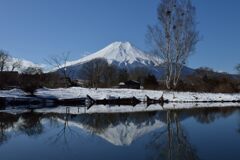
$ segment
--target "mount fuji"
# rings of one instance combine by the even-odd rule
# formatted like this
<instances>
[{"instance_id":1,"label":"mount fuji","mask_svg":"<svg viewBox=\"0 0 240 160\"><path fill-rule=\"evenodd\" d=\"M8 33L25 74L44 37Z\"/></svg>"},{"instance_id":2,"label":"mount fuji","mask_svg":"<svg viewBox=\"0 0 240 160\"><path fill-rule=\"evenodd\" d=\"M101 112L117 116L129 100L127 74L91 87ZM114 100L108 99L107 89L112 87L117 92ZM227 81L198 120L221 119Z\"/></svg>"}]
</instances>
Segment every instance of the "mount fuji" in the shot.
<instances>
[{"instance_id":1,"label":"mount fuji","mask_svg":"<svg viewBox=\"0 0 240 160\"><path fill-rule=\"evenodd\" d=\"M85 63L94 59L101 58L103 58L107 60L109 64L114 64L119 66L122 67L130 65L141 66L152 65L156 66L162 63L163 61L159 58L145 53L133 46L131 43L127 42L114 42L101 50L95 53L91 54L76 61L69 62L68 65L77 65L83 63Z\"/></svg>"},{"instance_id":2,"label":"mount fuji","mask_svg":"<svg viewBox=\"0 0 240 160\"><path fill-rule=\"evenodd\" d=\"M68 62L66 66L67 66L67 69L73 73L76 73L81 69L82 65L88 62L99 58L106 59L109 64L114 65L121 69L131 70L135 68L144 68L148 69L150 73L154 75L158 78L162 75L164 74L164 61L158 57L150 54L148 54L138 49L129 42L115 42L100 50L87 56L75 61ZM185 67L184 66L183 72L186 74L191 73L194 71L192 69Z\"/></svg>"}]
</instances>

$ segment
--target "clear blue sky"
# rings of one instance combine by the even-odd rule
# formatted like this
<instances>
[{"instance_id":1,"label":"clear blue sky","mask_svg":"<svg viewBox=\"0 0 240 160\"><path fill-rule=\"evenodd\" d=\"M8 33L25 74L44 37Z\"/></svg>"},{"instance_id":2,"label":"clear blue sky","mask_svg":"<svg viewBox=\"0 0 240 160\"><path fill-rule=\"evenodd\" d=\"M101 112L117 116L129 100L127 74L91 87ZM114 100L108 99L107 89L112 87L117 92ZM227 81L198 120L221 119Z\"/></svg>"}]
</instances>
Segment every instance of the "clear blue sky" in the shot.
<instances>
[{"instance_id":1,"label":"clear blue sky","mask_svg":"<svg viewBox=\"0 0 240 160\"><path fill-rule=\"evenodd\" d=\"M147 25L156 23L156 10L159 0L0 0L0 48L7 50L13 56L23 58L39 63L44 63L44 58L67 51L71 51L71 59L77 59L85 55L96 51L104 47L114 41L129 41L142 50L149 50L147 43L146 45L145 37L147 29ZM207 66L219 70L234 73L234 66L240 62L240 12L239 8L240 4L240 0L193 0L197 10L198 29L203 37L201 41L197 46L196 54L189 59L188 65L195 68L201 66Z\"/></svg>"}]
</instances>

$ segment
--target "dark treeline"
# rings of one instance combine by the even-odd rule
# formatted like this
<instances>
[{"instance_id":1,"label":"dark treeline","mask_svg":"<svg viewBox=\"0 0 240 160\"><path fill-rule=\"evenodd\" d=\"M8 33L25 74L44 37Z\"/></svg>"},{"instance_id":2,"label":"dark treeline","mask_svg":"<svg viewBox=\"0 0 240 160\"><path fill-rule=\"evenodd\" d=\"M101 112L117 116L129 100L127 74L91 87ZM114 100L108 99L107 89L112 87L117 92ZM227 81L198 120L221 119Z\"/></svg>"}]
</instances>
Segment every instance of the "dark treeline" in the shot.
<instances>
[{"instance_id":1,"label":"dark treeline","mask_svg":"<svg viewBox=\"0 0 240 160\"><path fill-rule=\"evenodd\" d=\"M108 64L108 62L104 59L96 59L83 64L83 66L80 70L79 75L80 77L84 77L85 81L84 87L94 87L92 88L111 87L116 86L121 82L125 82L129 80L133 80L137 81L146 88L150 89L155 87L151 85L159 86L158 85L157 80L154 75L151 75L147 68L142 67L138 67L133 69L126 70L128 69L120 69L117 66Z\"/></svg>"},{"instance_id":2,"label":"dark treeline","mask_svg":"<svg viewBox=\"0 0 240 160\"><path fill-rule=\"evenodd\" d=\"M236 93L240 92L240 77L237 75L232 75L225 73L218 73L209 68L204 68L202 67L195 70L194 74L185 77L180 79L179 83L176 89L177 90L185 91L202 92L225 93Z\"/></svg>"},{"instance_id":3,"label":"dark treeline","mask_svg":"<svg viewBox=\"0 0 240 160\"><path fill-rule=\"evenodd\" d=\"M153 75L149 73L147 69L143 68L135 68L130 71L123 69L118 69L117 67L104 63L101 67L95 63L88 62L84 68L84 73L82 69L81 74L84 74L86 79L82 80L80 84L75 80L71 80L66 82L64 77L60 74L56 72L48 73L44 73L39 70L35 70L32 68L27 71L22 73L12 72L0 72L0 89L20 88L28 93L33 94L37 88L47 87L48 88L54 88L65 87L78 86L90 88L110 88L118 86L119 82L124 82L128 80L134 80L139 82L144 89L163 90L167 89L164 80L158 79ZM208 69L199 68L192 74L181 78L178 85L175 90L178 91L207 92L220 93L233 93L240 92L240 83L239 78L228 74L214 72ZM100 67L97 69L94 67Z\"/></svg>"},{"instance_id":4,"label":"dark treeline","mask_svg":"<svg viewBox=\"0 0 240 160\"><path fill-rule=\"evenodd\" d=\"M125 82L129 80L134 80L140 82L141 86L145 89L162 90L167 90L164 79L164 75L158 79L150 72L147 68L139 67L132 69L120 69L116 66L108 64L108 62L104 59L95 59L84 64L80 70L75 73L84 78L78 79L71 79L71 77L66 77L59 72L53 72L45 73L39 68L30 67L24 70L20 73L13 71L0 71L0 89L4 89L19 88L33 95L36 89L45 87L50 88L69 87L78 86L90 88L109 88L118 87L119 82ZM186 76L181 77L177 86L174 90L179 91L207 92L219 93L233 93L240 92L240 80L239 76L230 75L225 73L218 73L208 68L200 68L195 70L193 74Z\"/></svg>"},{"instance_id":5,"label":"dark treeline","mask_svg":"<svg viewBox=\"0 0 240 160\"><path fill-rule=\"evenodd\" d=\"M130 70L123 69L119 69L113 65L109 65L106 60L102 59L97 59L87 63L83 66L81 74L86 75L85 87L112 87L117 85L121 82L124 82L128 80L134 80L140 82L144 89L156 89L154 90L162 89L167 90L164 79L165 79L165 75L163 75L158 80L147 68L139 67ZM187 76L183 76L181 77L177 86L174 90L179 91L207 92L219 93L235 93L240 91L240 80L239 76L227 74L228 73L219 73L215 72L211 69L206 67L202 67L195 70L194 73Z\"/></svg>"},{"instance_id":6,"label":"dark treeline","mask_svg":"<svg viewBox=\"0 0 240 160\"><path fill-rule=\"evenodd\" d=\"M59 74L55 73L41 73L43 72L31 74L29 73L24 73L24 72L20 74L17 72L0 72L0 89L6 89L19 88L32 95L33 95L36 90L36 89L45 87L50 88L54 88L63 87L65 86L65 82L64 80Z\"/></svg>"}]
</instances>

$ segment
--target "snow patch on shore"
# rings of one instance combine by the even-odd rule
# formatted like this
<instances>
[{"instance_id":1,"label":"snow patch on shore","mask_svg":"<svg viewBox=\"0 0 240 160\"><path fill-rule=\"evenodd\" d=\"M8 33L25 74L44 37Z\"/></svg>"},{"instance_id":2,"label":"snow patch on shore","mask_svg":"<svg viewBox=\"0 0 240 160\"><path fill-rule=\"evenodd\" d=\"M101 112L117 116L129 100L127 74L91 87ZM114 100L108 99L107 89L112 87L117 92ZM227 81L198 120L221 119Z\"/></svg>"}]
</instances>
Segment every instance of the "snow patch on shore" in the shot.
<instances>
[{"instance_id":1,"label":"snow patch on shore","mask_svg":"<svg viewBox=\"0 0 240 160\"><path fill-rule=\"evenodd\" d=\"M111 97L122 98L127 98L135 96L137 98L141 100L145 100L147 94L150 98L158 99L163 95L165 99L167 99L171 101L178 101L182 102L187 101L227 101L240 100L240 93L231 94L215 93L209 93L187 92L175 92L163 91L145 90L123 89L92 89L77 87L71 87L73 88L45 89L41 89L37 91L36 95L44 97L48 97L51 96L56 97L62 99L69 98L73 98L86 97L86 95L90 95L92 98L97 99L102 99Z\"/></svg>"},{"instance_id":2,"label":"snow patch on shore","mask_svg":"<svg viewBox=\"0 0 240 160\"><path fill-rule=\"evenodd\" d=\"M37 96L45 98L54 97L61 99L79 98L83 98L89 95L93 98L96 99L102 99L112 97L129 98L134 96L139 99L143 101L146 97L146 95L150 97L151 98L158 99L163 95L165 99L167 99L174 102L184 102L189 101L187 102L216 101L235 101L240 100L240 93L231 94L215 93L209 93L187 92L179 92L163 91L145 90L123 89L110 89L112 88L104 89L93 89L78 87L71 87L73 88L68 88L48 89L46 88L37 90L36 94ZM12 89L14 90L2 91L0 89L0 97L4 97L21 98L26 96L27 94L21 90L19 89Z\"/></svg>"}]
</instances>

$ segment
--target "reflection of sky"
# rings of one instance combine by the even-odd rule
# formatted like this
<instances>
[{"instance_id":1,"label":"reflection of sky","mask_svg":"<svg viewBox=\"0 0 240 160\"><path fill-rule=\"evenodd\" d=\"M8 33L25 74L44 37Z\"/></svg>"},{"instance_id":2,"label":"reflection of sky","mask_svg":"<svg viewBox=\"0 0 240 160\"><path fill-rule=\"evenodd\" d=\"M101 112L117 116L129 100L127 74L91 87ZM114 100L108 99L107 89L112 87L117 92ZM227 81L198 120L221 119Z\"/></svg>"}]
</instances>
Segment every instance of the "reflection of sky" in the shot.
<instances>
[{"instance_id":1,"label":"reflection of sky","mask_svg":"<svg viewBox=\"0 0 240 160\"><path fill-rule=\"evenodd\" d=\"M203 124L198 122L193 118L188 119L188 120L183 123L185 129L189 136L191 142L197 149L199 156L204 158L205 159L235 159L240 157L239 151L240 143L240 134L237 132L239 123L240 122L239 118L239 114L235 113L234 113L229 117L223 118L221 117L213 122L214 123L207 124Z\"/></svg>"}]
</instances>

